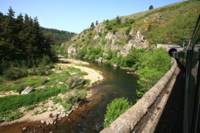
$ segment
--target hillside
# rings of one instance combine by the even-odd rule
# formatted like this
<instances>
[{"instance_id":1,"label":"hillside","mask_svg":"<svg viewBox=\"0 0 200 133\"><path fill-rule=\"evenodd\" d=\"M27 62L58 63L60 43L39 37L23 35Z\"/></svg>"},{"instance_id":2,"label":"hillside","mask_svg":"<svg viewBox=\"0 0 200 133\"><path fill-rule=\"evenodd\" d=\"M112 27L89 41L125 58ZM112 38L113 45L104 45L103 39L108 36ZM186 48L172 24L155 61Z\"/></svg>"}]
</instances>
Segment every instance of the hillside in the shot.
<instances>
[{"instance_id":1,"label":"hillside","mask_svg":"<svg viewBox=\"0 0 200 133\"><path fill-rule=\"evenodd\" d=\"M44 35L45 36L51 39L51 42L52 40L54 44L61 44L62 42L69 41L72 37L76 35L75 33L66 31L63 31L55 29L43 28L42 26L42 31Z\"/></svg>"},{"instance_id":2,"label":"hillside","mask_svg":"<svg viewBox=\"0 0 200 133\"><path fill-rule=\"evenodd\" d=\"M80 58L88 59L87 54L88 50L93 52L95 56L94 59L97 60L106 59L110 52L111 51L118 55L126 56L131 48L148 48L160 43L180 44L181 46L184 42L188 42L191 36L193 28L195 24L197 18L200 12L200 1L188 1L186 2L178 3L170 5L160 8L127 16L121 17L116 17L116 19L111 20L107 20L95 26L91 26L90 28L85 30L70 41L66 43L68 48L68 55Z\"/></svg>"}]
</instances>

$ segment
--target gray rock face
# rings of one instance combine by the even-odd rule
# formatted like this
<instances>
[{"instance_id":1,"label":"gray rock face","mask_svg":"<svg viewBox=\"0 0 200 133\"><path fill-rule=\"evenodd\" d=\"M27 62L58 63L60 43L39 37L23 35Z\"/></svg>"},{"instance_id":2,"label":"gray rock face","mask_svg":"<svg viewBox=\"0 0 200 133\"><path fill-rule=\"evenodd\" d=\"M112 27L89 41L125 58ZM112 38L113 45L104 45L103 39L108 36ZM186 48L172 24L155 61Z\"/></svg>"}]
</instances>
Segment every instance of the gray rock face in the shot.
<instances>
[{"instance_id":1,"label":"gray rock face","mask_svg":"<svg viewBox=\"0 0 200 133\"><path fill-rule=\"evenodd\" d=\"M97 34L102 32L104 30L105 26L103 24L99 24L94 28L96 29L94 29Z\"/></svg>"},{"instance_id":2,"label":"gray rock face","mask_svg":"<svg viewBox=\"0 0 200 133\"><path fill-rule=\"evenodd\" d=\"M139 30L138 32L137 30L136 34L134 34L134 30L132 29L129 34L131 37L132 35L132 39L129 40L127 44L123 45L122 46L117 44L117 41L119 41L123 38L126 38L126 36L121 34L115 33L117 34L114 34L110 32L106 35L105 39L109 42L105 47L104 49L110 49L114 51L119 51L120 55L125 56L128 54L130 49L135 48L140 49L144 48L148 48L149 46L149 44L147 40L146 41L144 37Z\"/></svg>"},{"instance_id":3,"label":"gray rock face","mask_svg":"<svg viewBox=\"0 0 200 133\"><path fill-rule=\"evenodd\" d=\"M105 29L105 25L101 24L99 24L94 28L95 33L92 39L91 37L91 40L93 40L94 45L89 46L88 44L85 44L85 46L92 47L100 47L104 50L102 51L108 51L110 50L117 53L120 56L127 56L127 53L128 55L130 49L134 48L139 49L147 48L149 47L149 43L142 34L140 30L137 30L133 28L129 29L131 30L127 32L107 32L105 36L102 38L100 37L103 37L98 34L100 33L104 33ZM76 43L72 43L68 48L68 56L71 58L75 58L77 55L82 46L77 47L76 48ZM83 32L79 35L79 39L84 38L84 32ZM95 60L98 62L102 62L104 61L100 58ZM99 40L103 40L103 44L102 42L98 43ZM123 19L124 23L125 23L126 19ZM77 45L78 46L78 43Z\"/></svg>"},{"instance_id":4,"label":"gray rock face","mask_svg":"<svg viewBox=\"0 0 200 133\"><path fill-rule=\"evenodd\" d=\"M27 86L21 93L21 95L25 95L30 93L34 91L35 89L33 87Z\"/></svg>"},{"instance_id":5,"label":"gray rock face","mask_svg":"<svg viewBox=\"0 0 200 133\"><path fill-rule=\"evenodd\" d=\"M67 54L68 52L68 56L71 58L74 58L76 56L77 52L76 48L72 45L68 48Z\"/></svg>"}]
</instances>

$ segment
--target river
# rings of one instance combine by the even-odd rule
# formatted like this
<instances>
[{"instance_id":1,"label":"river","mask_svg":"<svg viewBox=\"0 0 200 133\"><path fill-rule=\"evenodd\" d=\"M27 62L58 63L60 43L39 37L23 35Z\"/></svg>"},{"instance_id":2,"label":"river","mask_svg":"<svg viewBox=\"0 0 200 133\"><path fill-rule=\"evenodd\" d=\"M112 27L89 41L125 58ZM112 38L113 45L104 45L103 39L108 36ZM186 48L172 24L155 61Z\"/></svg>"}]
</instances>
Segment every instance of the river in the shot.
<instances>
[{"instance_id":1,"label":"river","mask_svg":"<svg viewBox=\"0 0 200 133\"><path fill-rule=\"evenodd\" d=\"M30 131L34 133L44 132L63 133L94 133L98 132L103 129L103 127L104 115L106 111L106 107L113 99L123 97L128 98L129 101L132 102L135 100L136 96L135 86L136 82L135 77L131 74L126 74L128 73L124 70L119 69L115 69L106 65L103 65L91 64L90 67L95 69L101 71L104 77L104 80L99 83L95 85L91 88L94 94L88 100L88 102L81 105L66 118L65 118L60 121L55 125L44 126L39 122L26 123L22 123L14 124L13 126L9 126L5 128L6 132L11 132L16 133L20 131L23 127L27 128L23 131L26 132L30 132Z\"/></svg>"},{"instance_id":2,"label":"river","mask_svg":"<svg viewBox=\"0 0 200 133\"><path fill-rule=\"evenodd\" d=\"M132 102L134 101L136 96L135 85L135 81L136 81L133 75L129 74L128 75L126 71L119 69L115 69L106 65L98 65L93 64L91 67L100 71L103 73L104 79L102 82L92 87L93 91L95 91L95 94L90 98L88 103L84 104L81 106L74 112L70 115L68 119L64 121L57 125L57 126L53 131L57 133L67 133L92 133L99 132L103 127L104 113L105 115L107 104L111 102L112 100L116 98L123 97L128 98L129 101Z\"/></svg>"}]
</instances>

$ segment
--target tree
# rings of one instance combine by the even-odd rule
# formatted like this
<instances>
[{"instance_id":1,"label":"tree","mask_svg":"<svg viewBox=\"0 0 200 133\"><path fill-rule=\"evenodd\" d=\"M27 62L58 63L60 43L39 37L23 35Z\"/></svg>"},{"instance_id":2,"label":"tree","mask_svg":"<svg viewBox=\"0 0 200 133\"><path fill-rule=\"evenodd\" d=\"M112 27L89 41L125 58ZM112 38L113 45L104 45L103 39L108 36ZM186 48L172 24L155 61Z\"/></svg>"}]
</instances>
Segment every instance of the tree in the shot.
<instances>
[{"instance_id":1,"label":"tree","mask_svg":"<svg viewBox=\"0 0 200 133\"><path fill-rule=\"evenodd\" d=\"M96 21L96 25L100 24L98 23L100 22Z\"/></svg>"},{"instance_id":2,"label":"tree","mask_svg":"<svg viewBox=\"0 0 200 133\"><path fill-rule=\"evenodd\" d=\"M90 29L94 29L95 25L94 26L94 22L92 22L90 27L92 28Z\"/></svg>"},{"instance_id":3,"label":"tree","mask_svg":"<svg viewBox=\"0 0 200 133\"><path fill-rule=\"evenodd\" d=\"M10 67L8 66L18 66L23 63L23 64L28 66L29 67L33 66L34 65L38 65L40 61L42 61L44 57L46 57L53 60L53 54L51 51L51 44L48 40L43 34L37 18L32 19L32 18L27 15L27 13L24 17L21 13L15 19L15 13L12 9L11 6L8 11L7 15L5 15L0 12L0 61L1 59L0 66L0 73L4 71Z\"/></svg>"},{"instance_id":4,"label":"tree","mask_svg":"<svg viewBox=\"0 0 200 133\"><path fill-rule=\"evenodd\" d=\"M8 12L8 17L10 18L14 18L15 14L15 13L11 7L9 7Z\"/></svg>"},{"instance_id":5,"label":"tree","mask_svg":"<svg viewBox=\"0 0 200 133\"><path fill-rule=\"evenodd\" d=\"M149 8L149 10L153 10L154 9L153 5L150 5Z\"/></svg>"},{"instance_id":6,"label":"tree","mask_svg":"<svg viewBox=\"0 0 200 133\"><path fill-rule=\"evenodd\" d=\"M119 16L118 17L117 15L116 20L119 25L121 22L121 20Z\"/></svg>"}]
</instances>

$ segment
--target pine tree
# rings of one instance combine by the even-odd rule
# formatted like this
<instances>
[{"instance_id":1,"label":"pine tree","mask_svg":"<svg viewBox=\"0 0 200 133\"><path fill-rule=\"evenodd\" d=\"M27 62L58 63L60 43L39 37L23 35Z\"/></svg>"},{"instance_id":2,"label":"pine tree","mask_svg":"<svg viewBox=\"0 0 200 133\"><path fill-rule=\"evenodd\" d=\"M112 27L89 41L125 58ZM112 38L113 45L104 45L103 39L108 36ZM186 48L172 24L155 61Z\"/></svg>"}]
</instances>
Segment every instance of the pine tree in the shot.
<instances>
[{"instance_id":1,"label":"pine tree","mask_svg":"<svg viewBox=\"0 0 200 133\"><path fill-rule=\"evenodd\" d=\"M24 64L30 67L34 65L36 65L41 61L43 57L46 57L50 59L53 59L53 54L51 50L50 42L48 40L43 34L37 18L32 19L32 18L27 15L27 13L24 17L21 13L15 19L15 12L11 9L13 8L9 8L7 15L5 15L0 12L0 61L1 59L0 66L0 74L5 69L9 69L9 64L11 64L19 66L20 62L26 62L22 64Z\"/></svg>"},{"instance_id":2,"label":"pine tree","mask_svg":"<svg viewBox=\"0 0 200 133\"><path fill-rule=\"evenodd\" d=\"M95 27L94 22L92 22L90 27L92 28L90 29L94 29Z\"/></svg>"},{"instance_id":3,"label":"pine tree","mask_svg":"<svg viewBox=\"0 0 200 133\"><path fill-rule=\"evenodd\" d=\"M96 21L96 25L100 24L98 23L100 22Z\"/></svg>"},{"instance_id":4,"label":"pine tree","mask_svg":"<svg viewBox=\"0 0 200 133\"><path fill-rule=\"evenodd\" d=\"M153 5L150 5L149 8L149 10L153 10L154 9Z\"/></svg>"},{"instance_id":5,"label":"pine tree","mask_svg":"<svg viewBox=\"0 0 200 133\"><path fill-rule=\"evenodd\" d=\"M121 20L119 16L118 17L117 15L116 20L119 25L121 22Z\"/></svg>"},{"instance_id":6,"label":"pine tree","mask_svg":"<svg viewBox=\"0 0 200 133\"><path fill-rule=\"evenodd\" d=\"M11 7L9 7L7 16L8 16L9 19L14 19L15 13Z\"/></svg>"}]
</instances>

